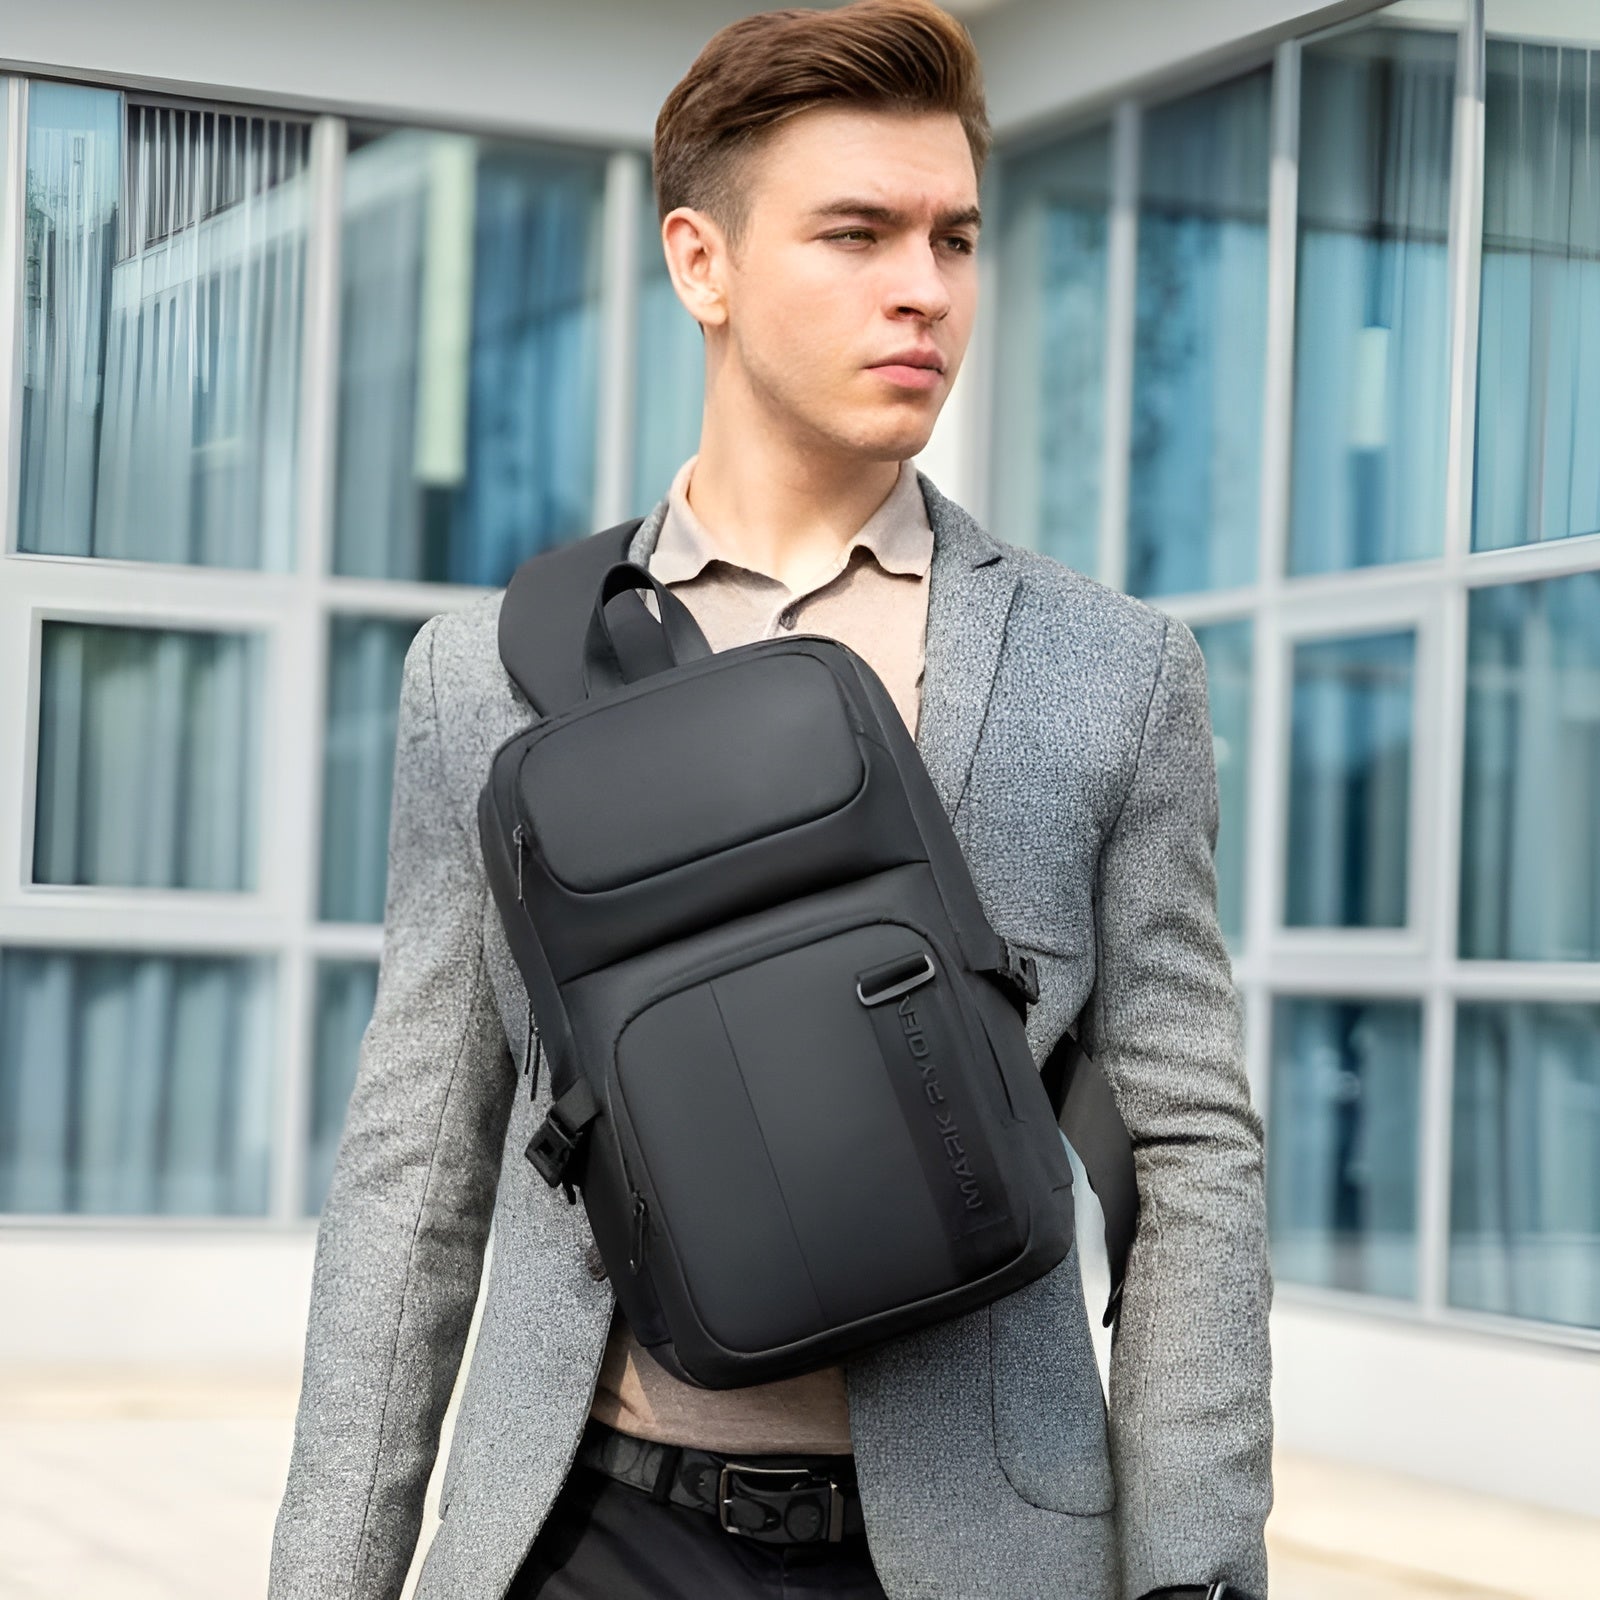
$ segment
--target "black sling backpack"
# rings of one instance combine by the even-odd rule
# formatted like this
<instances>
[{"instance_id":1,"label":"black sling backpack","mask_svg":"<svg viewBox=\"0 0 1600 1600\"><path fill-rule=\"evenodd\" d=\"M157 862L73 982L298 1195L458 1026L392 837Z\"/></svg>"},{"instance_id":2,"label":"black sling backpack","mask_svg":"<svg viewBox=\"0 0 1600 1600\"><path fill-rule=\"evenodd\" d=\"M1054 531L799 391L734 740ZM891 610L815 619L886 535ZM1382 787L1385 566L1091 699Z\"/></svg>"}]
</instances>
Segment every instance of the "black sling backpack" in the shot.
<instances>
[{"instance_id":1,"label":"black sling backpack","mask_svg":"<svg viewBox=\"0 0 1600 1600\"><path fill-rule=\"evenodd\" d=\"M1071 1170L1057 1120L1061 1114L1105 1210L1115 1312L1138 1209L1130 1144L1105 1082L1068 1034L1036 1072L1023 1025L1038 988L1034 965L990 929L952 827L903 720L875 672L847 646L818 635L784 635L713 653L684 603L626 555L637 520L529 559L510 580L498 624L501 659L541 719L497 748L478 808L487 872L549 1065L553 1103L526 1154L549 1184L581 1190L594 1237L632 1332L671 1374L706 1388L727 1388L790 1376L998 1298L1050 1271L1072 1246Z\"/></svg>"}]
</instances>

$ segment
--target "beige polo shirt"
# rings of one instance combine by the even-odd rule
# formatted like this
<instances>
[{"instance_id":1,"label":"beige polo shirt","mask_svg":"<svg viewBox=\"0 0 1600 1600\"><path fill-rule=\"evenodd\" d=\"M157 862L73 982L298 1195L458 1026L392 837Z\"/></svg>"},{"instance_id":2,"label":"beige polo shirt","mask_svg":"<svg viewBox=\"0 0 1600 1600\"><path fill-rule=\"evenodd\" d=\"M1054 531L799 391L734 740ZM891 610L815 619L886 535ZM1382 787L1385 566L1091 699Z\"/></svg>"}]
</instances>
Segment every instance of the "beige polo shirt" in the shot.
<instances>
[{"instance_id":1,"label":"beige polo shirt","mask_svg":"<svg viewBox=\"0 0 1600 1600\"><path fill-rule=\"evenodd\" d=\"M774 577L728 560L688 503L687 492L696 458L692 457L676 472L650 570L688 605L714 651L792 631L833 637L860 654L881 678L908 728L915 733L920 707L933 535L912 462L903 462L891 493L843 549L835 566L798 594ZM672 1378L637 1344L619 1310L614 1317L592 1408L594 1417L631 1435L704 1449L758 1453L848 1453L851 1448L843 1368L836 1366L778 1382L729 1390L701 1390Z\"/></svg>"}]
</instances>

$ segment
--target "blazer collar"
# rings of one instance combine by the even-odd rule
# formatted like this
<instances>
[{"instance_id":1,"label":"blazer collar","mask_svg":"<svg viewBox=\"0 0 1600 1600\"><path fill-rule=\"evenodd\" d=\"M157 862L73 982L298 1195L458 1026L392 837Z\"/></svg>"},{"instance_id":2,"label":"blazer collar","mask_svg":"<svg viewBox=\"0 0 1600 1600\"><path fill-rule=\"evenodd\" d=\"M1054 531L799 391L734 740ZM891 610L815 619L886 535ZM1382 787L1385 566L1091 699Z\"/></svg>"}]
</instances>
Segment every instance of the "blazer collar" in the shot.
<instances>
[{"instance_id":1,"label":"blazer collar","mask_svg":"<svg viewBox=\"0 0 1600 1600\"><path fill-rule=\"evenodd\" d=\"M952 823L964 794L987 711L1018 577L1017 564L1007 555L1007 547L987 533L964 508L942 495L924 473L917 474L935 536L930 578L925 667L916 744Z\"/></svg>"},{"instance_id":2,"label":"blazer collar","mask_svg":"<svg viewBox=\"0 0 1600 1600\"><path fill-rule=\"evenodd\" d=\"M944 496L920 469L916 474L934 537L929 583L925 665L916 743L946 811L953 821L964 793L986 712L1017 581L1016 564L1007 556L1007 547L987 533L964 508ZM628 560L647 567L670 503L664 496L643 520L629 545Z\"/></svg>"}]
</instances>

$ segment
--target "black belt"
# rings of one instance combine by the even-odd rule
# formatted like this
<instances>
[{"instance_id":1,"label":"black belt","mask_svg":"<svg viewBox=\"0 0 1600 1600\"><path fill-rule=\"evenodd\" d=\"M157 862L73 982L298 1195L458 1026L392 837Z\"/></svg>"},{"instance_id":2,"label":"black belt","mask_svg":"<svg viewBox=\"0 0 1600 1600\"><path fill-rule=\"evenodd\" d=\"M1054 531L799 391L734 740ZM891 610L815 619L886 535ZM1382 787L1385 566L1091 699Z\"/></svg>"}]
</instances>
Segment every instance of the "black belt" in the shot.
<instances>
[{"instance_id":1,"label":"black belt","mask_svg":"<svg viewBox=\"0 0 1600 1600\"><path fill-rule=\"evenodd\" d=\"M835 1542L864 1533L864 1522L857 1490L853 1456L731 1456L637 1439L591 1419L580 1443L576 1460L660 1501L714 1514L725 1531L762 1542L784 1544Z\"/></svg>"}]
</instances>

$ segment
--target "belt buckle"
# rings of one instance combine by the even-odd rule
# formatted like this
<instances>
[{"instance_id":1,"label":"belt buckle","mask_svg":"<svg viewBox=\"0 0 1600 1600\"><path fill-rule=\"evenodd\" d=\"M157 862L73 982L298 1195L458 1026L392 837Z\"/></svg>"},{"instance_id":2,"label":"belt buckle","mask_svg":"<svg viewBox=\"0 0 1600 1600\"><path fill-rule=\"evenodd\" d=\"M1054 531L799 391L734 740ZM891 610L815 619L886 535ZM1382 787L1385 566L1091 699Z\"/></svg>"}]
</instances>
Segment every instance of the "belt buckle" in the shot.
<instances>
[{"instance_id":1,"label":"belt buckle","mask_svg":"<svg viewBox=\"0 0 1600 1600\"><path fill-rule=\"evenodd\" d=\"M729 1461L723 1464L718 1477L717 1513L720 1526L728 1533L770 1543L840 1542L843 1538L845 1501L843 1495L831 1475L825 1477L805 1467L763 1467ZM787 1530L787 1509L774 1502L780 1497L788 1497L805 1490L828 1490L826 1522L810 1539L797 1538ZM729 1519L735 1492L739 1492L776 1518L777 1538L773 1528L749 1529L738 1527ZM757 1485L746 1488L735 1481L746 1479L782 1479L784 1487L761 1488Z\"/></svg>"}]
</instances>

